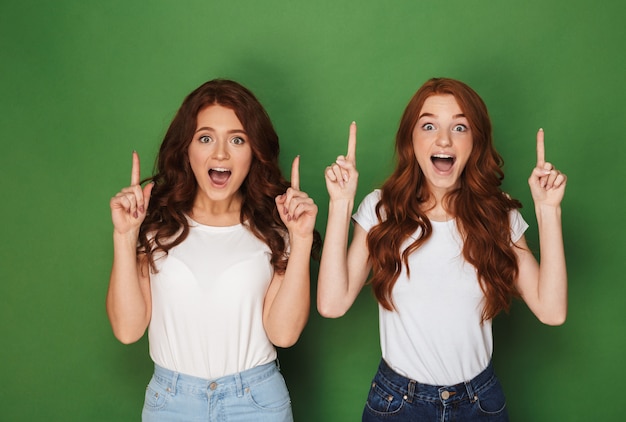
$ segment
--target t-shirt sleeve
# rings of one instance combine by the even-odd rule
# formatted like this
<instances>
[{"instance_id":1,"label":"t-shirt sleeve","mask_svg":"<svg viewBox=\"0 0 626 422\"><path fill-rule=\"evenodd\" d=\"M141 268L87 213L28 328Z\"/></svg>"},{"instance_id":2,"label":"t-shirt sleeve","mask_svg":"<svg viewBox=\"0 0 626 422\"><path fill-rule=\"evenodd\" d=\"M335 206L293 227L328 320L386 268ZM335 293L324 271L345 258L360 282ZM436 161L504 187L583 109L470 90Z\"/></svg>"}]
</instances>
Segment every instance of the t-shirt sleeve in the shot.
<instances>
[{"instance_id":1,"label":"t-shirt sleeve","mask_svg":"<svg viewBox=\"0 0 626 422\"><path fill-rule=\"evenodd\" d=\"M518 209L512 209L509 214L510 218L511 232L511 239L514 243L518 241L522 236L529 226L526 222L521 214Z\"/></svg>"},{"instance_id":2,"label":"t-shirt sleeve","mask_svg":"<svg viewBox=\"0 0 626 422\"><path fill-rule=\"evenodd\" d=\"M377 189L370 193L363 199L358 208L356 213L352 217L353 221L359 224L367 233L374 226L379 223L375 210L376 206L380 199L380 190Z\"/></svg>"}]
</instances>

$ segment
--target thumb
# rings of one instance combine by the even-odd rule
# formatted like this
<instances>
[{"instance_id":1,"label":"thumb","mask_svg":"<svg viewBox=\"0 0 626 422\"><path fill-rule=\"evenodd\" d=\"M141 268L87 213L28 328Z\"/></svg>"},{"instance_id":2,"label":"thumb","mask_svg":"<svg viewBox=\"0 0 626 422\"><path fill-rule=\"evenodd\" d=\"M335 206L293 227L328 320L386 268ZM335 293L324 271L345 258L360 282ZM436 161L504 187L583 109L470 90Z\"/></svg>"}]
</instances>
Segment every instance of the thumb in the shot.
<instances>
[{"instance_id":1,"label":"thumb","mask_svg":"<svg viewBox=\"0 0 626 422\"><path fill-rule=\"evenodd\" d=\"M143 188L144 206L146 211L147 211L151 196L152 191L155 184L154 182L150 182Z\"/></svg>"}]
</instances>

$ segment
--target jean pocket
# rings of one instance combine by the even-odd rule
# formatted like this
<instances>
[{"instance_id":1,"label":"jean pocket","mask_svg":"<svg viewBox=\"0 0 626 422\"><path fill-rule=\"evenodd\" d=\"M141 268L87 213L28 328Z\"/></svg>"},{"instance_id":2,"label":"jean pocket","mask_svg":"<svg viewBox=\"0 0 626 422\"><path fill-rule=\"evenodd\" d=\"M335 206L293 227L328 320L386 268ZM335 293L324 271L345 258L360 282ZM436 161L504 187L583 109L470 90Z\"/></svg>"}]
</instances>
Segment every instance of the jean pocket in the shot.
<instances>
[{"instance_id":1,"label":"jean pocket","mask_svg":"<svg viewBox=\"0 0 626 422\"><path fill-rule=\"evenodd\" d=\"M502 388L497 378L494 377L488 387L476 394L478 407L483 414L490 415L497 415L506 413L506 399Z\"/></svg>"},{"instance_id":2,"label":"jean pocket","mask_svg":"<svg viewBox=\"0 0 626 422\"><path fill-rule=\"evenodd\" d=\"M250 385L246 388L246 392L249 399L256 408L264 410L279 411L289 408L291 404L289 393L282 375L278 371L262 382Z\"/></svg>"},{"instance_id":3,"label":"jean pocket","mask_svg":"<svg viewBox=\"0 0 626 422\"><path fill-rule=\"evenodd\" d=\"M144 407L147 410L160 410L164 408L167 404L170 394L167 387L162 385L153 377L150 381L146 389Z\"/></svg>"},{"instance_id":4,"label":"jean pocket","mask_svg":"<svg viewBox=\"0 0 626 422\"><path fill-rule=\"evenodd\" d=\"M369 392L366 405L366 409L376 415L388 415L395 414L401 411L404 405L404 399L402 394L380 383L375 379L373 382Z\"/></svg>"}]
</instances>

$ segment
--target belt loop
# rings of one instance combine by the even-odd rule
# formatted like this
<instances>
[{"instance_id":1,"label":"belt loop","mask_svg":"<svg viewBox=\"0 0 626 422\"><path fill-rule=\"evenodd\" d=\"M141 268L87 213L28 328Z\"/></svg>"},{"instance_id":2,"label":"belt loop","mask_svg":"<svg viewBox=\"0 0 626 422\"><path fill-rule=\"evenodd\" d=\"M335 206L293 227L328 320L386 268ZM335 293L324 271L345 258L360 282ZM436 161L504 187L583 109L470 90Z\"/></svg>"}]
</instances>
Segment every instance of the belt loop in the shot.
<instances>
[{"instance_id":1,"label":"belt loop","mask_svg":"<svg viewBox=\"0 0 626 422\"><path fill-rule=\"evenodd\" d=\"M408 391L407 395L406 400L408 403L412 403L415 392L416 381L411 379L408 385Z\"/></svg>"},{"instance_id":2,"label":"belt loop","mask_svg":"<svg viewBox=\"0 0 626 422\"><path fill-rule=\"evenodd\" d=\"M243 397L243 389L242 384L241 373L235 373L234 377L235 379L237 395L238 399L239 398Z\"/></svg>"},{"instance_id":3,"label":"belt loop","mask_svg":"<svg viewBox=\"0 0 626 422\"><path fill-rule=\"evenodd\" d=\"M177 383L179 375L179 373L177 372L172 372L172 376L170 381L170 385L167 389L168 392L172 394L175 394L177 389Z\"/></svg>"},{"instance_id":4,"label":"belt loop","mask_svg":"<svg viewBox=\"0 0 626 422\"><path fill-rule=\"evenodd\" d=\"M477 399L477 397L473 388L471 381L468 381L464 383L468 396L469 401L472 403L474 403Z\"/></svg>"}]
</instances>

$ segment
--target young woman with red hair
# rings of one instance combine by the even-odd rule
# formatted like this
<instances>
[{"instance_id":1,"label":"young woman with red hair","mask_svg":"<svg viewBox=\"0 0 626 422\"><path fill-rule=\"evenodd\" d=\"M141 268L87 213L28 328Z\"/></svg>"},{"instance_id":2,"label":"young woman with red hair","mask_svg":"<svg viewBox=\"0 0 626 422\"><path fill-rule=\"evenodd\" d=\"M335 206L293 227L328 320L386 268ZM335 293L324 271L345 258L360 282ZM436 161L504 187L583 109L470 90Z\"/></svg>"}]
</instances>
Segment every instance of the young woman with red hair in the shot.
<instances>
[{"instance_id":1,"label":"young woman with red hair","mask_svg":"<svg viewBox=\"0 0 626 422\"><path fill-rule=\"evenodd\" d=\"M552 325L563 324L567 310L567 278L561 226L561 205L567 177L545 161L543 130L537 133L537 162L529 180L537 218L540 242L540 265L528 248L524 235L527 225L518 210L522 205L501 190L503 160L493 146L491 124L485 104L475 91L459 80L436 78L426 82L411 99L402 117L396 138L397 167L381 188L367 195L352 218L355 223L352 240L348 248L348 231L357 187L356 150L356 124L351 124L347 156L341 156L324 172L330 199L328 220L318 280L318 310L324 317L338 318L349 309L371 274L371 285L378 301L382 359L373 381L363 415L363 421L453 420L458 421L508 421L504 395L491 365L493 347L491 321L500 311L509 309L512 298L521 297L541 322Z\"/></svg>"},{"instance_id":2,"label":"young woman with red hair","mask_svg":"<svg viewBox=\"0 0 626 422\"><path fill-rule=\"evenodd\" d=\"M138 155L133 153L131 184L110 200L114 231L114 257L107 299L107 311L115 336L124 343L136 342L148 328L150 354L155 364L155 372L147 388L142 416L143 421L219 420L240 421L292 421L290 398L284 380L277 367L275 346L288 347L296 342L308 319L310 300L309 259L322 242L314 229L317 206L299 187L299 157L293 161L290 184L282 177L278 162L279 146L278 137L264 108L250 91L236 82L225 80L212 80L202 85L187 96L173 120L160 147L155 173L142 189Z\"/></svg>"}]
</instances>

